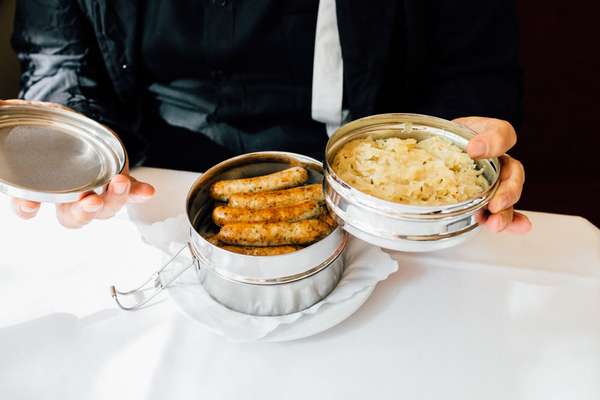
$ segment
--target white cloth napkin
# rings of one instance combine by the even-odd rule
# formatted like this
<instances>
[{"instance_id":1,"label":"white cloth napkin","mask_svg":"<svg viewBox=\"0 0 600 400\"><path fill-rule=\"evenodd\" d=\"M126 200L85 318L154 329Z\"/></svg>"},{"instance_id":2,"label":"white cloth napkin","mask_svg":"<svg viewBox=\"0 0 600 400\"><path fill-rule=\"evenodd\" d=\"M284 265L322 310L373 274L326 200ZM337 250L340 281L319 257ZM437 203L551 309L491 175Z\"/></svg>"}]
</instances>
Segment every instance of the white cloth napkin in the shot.
<instances>
[{"instance_id":1,"label":"white cloth napkin","mask_svg":"<svg viewBox=\"0 0 600 400\"><path fill-rule=\"evenodd\" d=\"M316 314L323 306L338 304L348 301L361 292L372 288L398 269L397 262L379 248L352 237L344 254L346 266L345 271L338 285L327 298L303 311L288 315L273 317L261 317L248 315L233 311L223 306L210 297L199 283L194 270L189 269L168 289L175 301L187 302L186 309L192 309L191 315L195 320L214 332L235 341L252 341L262 339L282 325L295 323L305 316ZM185 216L181 215L140 228L145 241L165 252L165 261L184 246L188 236L187 220ZM178 257L177 263L186 263L185 257ZM175 265L175 269L181 266Z\"/></svg>"}]
</instances>

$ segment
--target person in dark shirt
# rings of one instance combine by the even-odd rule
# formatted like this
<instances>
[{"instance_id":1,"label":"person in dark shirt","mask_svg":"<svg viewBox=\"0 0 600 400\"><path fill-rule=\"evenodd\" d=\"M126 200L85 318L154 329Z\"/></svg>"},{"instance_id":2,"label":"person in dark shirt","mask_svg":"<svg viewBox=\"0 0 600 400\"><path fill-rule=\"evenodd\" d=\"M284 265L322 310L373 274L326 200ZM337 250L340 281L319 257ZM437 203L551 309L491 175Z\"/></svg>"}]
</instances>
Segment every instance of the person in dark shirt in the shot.
<instances>
[{"instance_id":1,"label":"person in dark shirt","mask_svg":"<svg viewBox=\"0 0 600 400\"><path fill-rule=\"evenodd\" d=\"M69 107L109 126L119 133L129 154L131 164L201 171L233 155L262 150L285 150L322 158L329 133L347 121L374 114L389 112L415 112L453 119L480 134L469 143L468 152L474 158L501 156L503 161L502 184L489 206L491 214L484 223L495 231L527 232L531 225L525 216L512 210L522 191L524 172L521 162L504 155L516 142L515 126L519 121L520 89L515 11L510 1L442 0L285 0L155 0L146 2L126 0L20 0L17 6L13 44L23 68L20 101L44 101L56 107ZM78 202L58 206L58 218L66 227L80 227L95 219L111 218L127 201L143 201L154 194L154 188L125 174L114 177L105 196L90 195ZM23 219L35 216L40 204L14 199L15 210Z\"/></svg>"}]
</instances>

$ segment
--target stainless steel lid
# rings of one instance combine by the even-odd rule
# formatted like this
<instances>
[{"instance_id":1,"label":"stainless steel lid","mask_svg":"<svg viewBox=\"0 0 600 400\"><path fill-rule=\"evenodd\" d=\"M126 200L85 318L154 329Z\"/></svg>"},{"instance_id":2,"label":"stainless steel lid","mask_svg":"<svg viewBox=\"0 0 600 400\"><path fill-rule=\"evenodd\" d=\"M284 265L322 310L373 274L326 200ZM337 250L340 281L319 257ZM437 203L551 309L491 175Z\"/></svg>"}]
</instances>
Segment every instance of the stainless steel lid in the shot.
<instances>
[{"instance_id":1,"label":"stainless steel lid","mask_svg":"<svg viewBox=\"0 0 600 400\"><path fill-rule=\"evenodd\" d=\"M126 165L127 156L124 147L114 132L102 125L76 112L42 105L2 105L0 109L0 191L10 196L35 201L58 203L76 201L84 194L90 192L102 193L113 176L120 173Z\"/></svg>"},{"instance_id":2,"label":"stainless steel lid","mask_svg":"<svg viewBox=\"0 0 600 400\"><path fill-rule=\"evenodd\" d=\"M342 180L333 170L331 165L335 156L342 146L352 140L369 136L376 138L393 137L423 139L433 136L442 136L465 150L469 140L475 136L474 132L465 127L444 119L418 114L397 114L376 115L356 120L339 128L329 140L326 148L325 161L325 197L328 206L344 229L354 236L373 244L386 248L402 251L430 251L455 246L474 234L478 227L477 215L488 203L499 186L500 164L497 158L475 161L490 185L485 192L474 198L455 204L421 206L389 202L361 192Z\"/></svg>"}]
</instances>

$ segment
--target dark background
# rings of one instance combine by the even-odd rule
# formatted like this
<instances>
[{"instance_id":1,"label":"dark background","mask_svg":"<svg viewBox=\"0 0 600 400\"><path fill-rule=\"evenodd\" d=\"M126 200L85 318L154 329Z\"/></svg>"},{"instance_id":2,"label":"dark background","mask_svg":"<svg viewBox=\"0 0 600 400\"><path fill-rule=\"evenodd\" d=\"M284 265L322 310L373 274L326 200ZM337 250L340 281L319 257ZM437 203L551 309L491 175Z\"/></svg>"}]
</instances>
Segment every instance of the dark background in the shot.
<instances>
[{"instance_id":1,"label":"dark background","mask_svg":"<svg viewBox=\"0 0 600 400\"><path fill-rule=\"evenodd\" d=\"M590 6L593 2L546 0L522 0L518 2L521 34L521 59L523 70L524 94L524 120L519 132L519 142L512 154L525 164L527 176L524 192L518 208L584 216L600 227L600 111L598 98L600 94L600 59L598 6Z\"/></svg>"},{"instance_id":2,"label":"dark background","mask_svg":"<svg viewBox=\"0 0 600 400\"><path fill-rule=\"evenodd\" d=\"M598 106L600 93L600 59L598 6L590 6L593 2L546 0L520 0L518 4L521 34L521 54L524 88L524 119L519 131L519 142L511 154L525 163L527 175L524 193L518 207L522 209L583 216L600 227L600 110ZM8 43L15 0L0 0L0 98L16 97L18 85L18 67Z\"/></svg>"}]
</instances>

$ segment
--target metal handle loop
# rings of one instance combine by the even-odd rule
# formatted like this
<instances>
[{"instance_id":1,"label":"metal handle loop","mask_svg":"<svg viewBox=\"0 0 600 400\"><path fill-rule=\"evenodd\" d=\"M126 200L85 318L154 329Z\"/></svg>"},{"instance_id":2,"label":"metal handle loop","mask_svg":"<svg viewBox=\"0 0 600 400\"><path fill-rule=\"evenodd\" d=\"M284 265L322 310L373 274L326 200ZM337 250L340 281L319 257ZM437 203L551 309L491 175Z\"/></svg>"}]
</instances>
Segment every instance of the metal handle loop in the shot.
<instances>
[{"instance_id":1,"label":"metal handle loop","mask_svg":"<svg viewBox=\"0 0 600 400\"><path fill-rule=\"evenodd\" d=\"M143 308L152 300L165 289L171 285L175 280L191 267L196 264L196 259L193 254L190 243L183 247L166 263L159 270L152 274L149 278L136 288L128 291L119 291L115 286L111 286L111 295L120 309L127 311L131 311ZM177 272L165 282L161 279L162 274L166 272L171 264L187 247L192 255L192 260L183 268ZM130 305L124 305L120 298L132 296L138 301Z\"/></svg>"}]
</instances>

